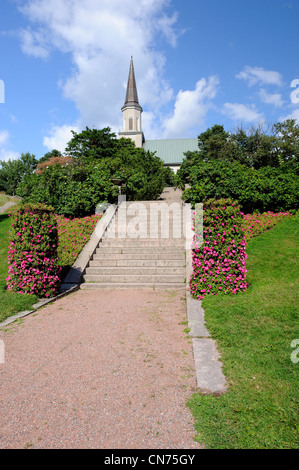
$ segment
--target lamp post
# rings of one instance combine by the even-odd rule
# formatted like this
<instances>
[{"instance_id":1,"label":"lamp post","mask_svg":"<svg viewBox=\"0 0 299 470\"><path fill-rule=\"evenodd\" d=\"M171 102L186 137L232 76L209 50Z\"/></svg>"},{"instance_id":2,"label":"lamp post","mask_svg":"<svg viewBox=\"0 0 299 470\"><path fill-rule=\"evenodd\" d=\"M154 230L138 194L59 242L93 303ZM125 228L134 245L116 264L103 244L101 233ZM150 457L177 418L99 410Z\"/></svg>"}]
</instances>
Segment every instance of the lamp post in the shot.
<instances>
[{"instance_id":1,"label":"lamp post","mask_svg":"<svg viewBox=\"0 0 299 470\"><path fill-rule=\"evenodd\" d=\"M121 179L113 178L111 179L113 180L111 180L114 185L118 186L119 190L119 195L121 195L121 183L122 183Z\"/></svg>"},{"instance_id":2,"label":"lamp post","mask_svg":"<svg viewBox=\"0 0 299 470\"><path fill-rule=\"evenodd\" d=\"M118 204L119 204L124 201L125 201L126 197L125 195L122 196L121 194L122 180L117 178L112 178L112 180L111 180L114 185L118 186L119 190L118 200Z\"/></svg>"}]
</instances>

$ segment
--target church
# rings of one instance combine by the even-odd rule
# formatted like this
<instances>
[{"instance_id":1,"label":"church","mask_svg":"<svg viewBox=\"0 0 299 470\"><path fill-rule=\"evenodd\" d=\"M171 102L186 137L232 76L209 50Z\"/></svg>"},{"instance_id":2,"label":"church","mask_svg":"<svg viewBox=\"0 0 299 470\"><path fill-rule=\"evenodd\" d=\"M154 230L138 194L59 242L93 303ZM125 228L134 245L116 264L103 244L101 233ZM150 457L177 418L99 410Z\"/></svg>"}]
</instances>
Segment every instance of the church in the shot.
<instances>
[{"instance_id":1,"label":"church","mask_svg":"<svg viewBox=\"0 0 299 470\"><path fill-rule=\"evenodd\" d=\"M183 160L185 152L198 150L198 138L174 139L163 139L147 140L144 135L142 128L141 116L143 110L139 103L134 69L133 58L131 57L130 67L126 93L125 102L121 110L123 114L123 123L122 130L119 134L119 137L131 138L137 147L153 152L164 162L164 165L169 167L176 173L180 166Z\"/></svg>"}]
</instances>

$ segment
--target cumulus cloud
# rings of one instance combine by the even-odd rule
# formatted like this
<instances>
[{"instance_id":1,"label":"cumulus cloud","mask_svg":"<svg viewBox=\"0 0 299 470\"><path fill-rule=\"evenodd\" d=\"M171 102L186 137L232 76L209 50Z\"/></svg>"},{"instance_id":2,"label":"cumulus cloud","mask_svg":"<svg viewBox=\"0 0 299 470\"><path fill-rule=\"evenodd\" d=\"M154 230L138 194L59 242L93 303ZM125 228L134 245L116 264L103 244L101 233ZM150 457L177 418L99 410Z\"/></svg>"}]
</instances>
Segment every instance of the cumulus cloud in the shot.
<instances>
[{"instance_id":1,"label":"cumulus cloud","mask_svg":"<svg viewBox=\"0 0 299 470\"><path fill-rule=\"evenodd\" d=\"M37 58L41 58L45 59L49 56L49 52L47 48L43 45L46 41L42 32L32 32L30 28L26 30L24 29L20 31L19 36L21 40L21 49L25 54L33 56Z\"/></svg>"},{"instance_id":2,"label":"cumulus cloud","mask_svg":"<svg viewBox=\"0 0 299 470\"><path fill-rule=\"evenodd\" d=\"M202 126L206 115L211 106L211 100L216 96L219 80L216 76L212 76L207 79L203 78L197 82L194 90L181 90L177 95L174 107L174 111L172 115L164 120L163 126L164 130L163 138L172 138L187 137L188 132L195 128L197 129Z\"/></svg>"},{"instance_id":3,"label":"cumulus cloud","mask_svg":"<svg viewBox=\"0 0 299 470\"><path fill-rule=\"evenodd\" d=\"M0 133L0 161L4 161L13 160L19 158L20 154L9 149L8 147L10 135L8 131L6 130L1 130Z\"/></svg>"},{"instance_id":4,"label":"cumulus cloud","mask_svg":"<svg viewBox=\"0 0 299 470\"><path fill-rule=\"evenodd\" d=\"M249 86L252 86L256 84L282 86L282 77L280 73L276 71L271 71L263 69L265 68L259 67L245 66L241 72L236 75L236 78L244 80L248 83Z\"/></svg>"},{"instance_id":5,"label":"cumulus cloud","mask_svg":"<svg viewBox=\"0 0 299 470\"><path fill-rule=\"evenodd\" d=\"M262 102L266 104L270 104L276 107L282 107L284 103L284 102L282 99L281 94L277 93L268 93L263 87L259 92L259 96Z\"/></svg>"},{"instance_id":6,"label":"cumulus cloud","mask_svg":"<svg viewBox=\"0 0 299 470\"><path fill-rule=\"evenodd\" d=\"M281 116L279 120L281 122L288 119L295 119L296 123L299 124L299 108L296 108L289 114L285 116Z\"/></svg>"},{"instance_id":7,"label":"cumulus cloud","mask_svg":"<svg viewBox=\"0 0 299 470\"><path fill-rule=\"evenodd\" d=\"M120 129L122 120L120 109L124 102L130 58L133 54L139 98L142 106L150 112L159 112L159 108L172 99L174 93L167 81L163 79L165 59L162 53L156 49L157 38L162 38L174 47L180 32L176 29L177 13L169 10L171 0L141 0L134 2L126 0L29 0L21 8L22 13L30 20L31 27L21 32L21 45L24 52L35 57L48 58L54 49L67 54L71 59L70 76L60 84L64 97L73 101L79 112L78 125L103 128L109 125L114 131Z\"/></svg>"},{"instance_id":8,"label":"cumulus cloud","mask_svg":"<svg viewBox=\"0 0 299 470\"><path fill-rule=\"evenodd\" d=\"M20 158L20 153L12 151L13 150L5 149L6 148L2 149L0 147L0 161L6 161L6 162L10 160L15 160L19 158Z\"/></svg>"},{"instance_id":9,"label":"cumulus cloud","mask_svg":"<svg viewBox=\"0 0 299 470\"><path fill-rule=\"evenodd\" d=\"M7 130L4 130L0 131L0 145L2 146L8 141L9 137L9 132Z\"/></svg>"},{"instance_id":10,"label":"cumulus cloud","mask_svg":"<svg viewBox=\"0 0 299 470\"><path fill-rule=\"evenodd\" d=\"M233 120L241 122L256 122L264 120L264 115L256 110L255 105L246 105L238 103L225 103L223 107L223 113L230 117Z\"/></svg>"},{"instance_id":11,"label":"cumulus cloud","mask_svg":"<svg viewBox=\"0 0 299 470\"><path fill-rule=\"evenodd\" d=\"M49 150L56 149L63 153L64 152L68 142L70 141L73 136L72 131L79 132L79 128L76 125L72 126L66 125L61 126L53 126L50 132L49 136L44 137L43 143Z\"/></svg>"}]
</instances>

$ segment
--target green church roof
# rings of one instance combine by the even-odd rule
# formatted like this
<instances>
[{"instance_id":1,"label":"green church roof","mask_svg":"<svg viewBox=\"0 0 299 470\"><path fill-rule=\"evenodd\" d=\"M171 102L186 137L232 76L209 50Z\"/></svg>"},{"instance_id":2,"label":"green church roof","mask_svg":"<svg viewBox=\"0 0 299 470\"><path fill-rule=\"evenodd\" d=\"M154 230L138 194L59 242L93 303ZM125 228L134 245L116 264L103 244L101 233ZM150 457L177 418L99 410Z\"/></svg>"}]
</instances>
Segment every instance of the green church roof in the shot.
<instances>
[{"instance_id":1,"label":"green church roof","mask_svg":"<svg viewBox=\"0 0 299 470\"><path fill-rule=\"evenodd\" d=\"M156 152L156 155L162 159L166 165L180 165L182 162L184 157L184 153L188 151L198 151L198 138L186 138L184 139L168 139L150 140L146 140L144 145L144 149L152 152Z\"/></svg>"}]
</instances>

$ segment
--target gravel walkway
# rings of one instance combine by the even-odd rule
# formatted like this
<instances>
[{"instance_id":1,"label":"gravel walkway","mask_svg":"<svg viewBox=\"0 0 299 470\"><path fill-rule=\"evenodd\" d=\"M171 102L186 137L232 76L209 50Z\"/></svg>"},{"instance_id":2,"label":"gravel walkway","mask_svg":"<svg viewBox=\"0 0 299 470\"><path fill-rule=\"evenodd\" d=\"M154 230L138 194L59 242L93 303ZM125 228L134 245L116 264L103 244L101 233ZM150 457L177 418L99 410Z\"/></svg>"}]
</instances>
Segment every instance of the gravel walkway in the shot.
<instances>
[{"instance_id":1,"label":"gravel walkway","mask_svg":"<svg viewBox=\"0 0 299 470\"><path fill-rule=\"evenodd\" d=\"M2 206L0 208L0 214L5 213L5 212L16 204L15 202L8 202L6 203Z\"/></svg>"},{"instance_id":2,"label":"gravel walkway","mask_svg":"<svg viewBox=\"0 0 299 470\"><path fill-rule=\"evenodd\" d=\"M195 390L196 384L192 347L184 331L186 318L185 290L171 291L135 290L118 290L79 291L62 298L0 332L0 337L5 343L5 363L0 365L0 448L47 448L150 449L195 449L200 447L194 440L195 433L191 414L186 406L186 401Z\"/></svg>"}]
</instances>

